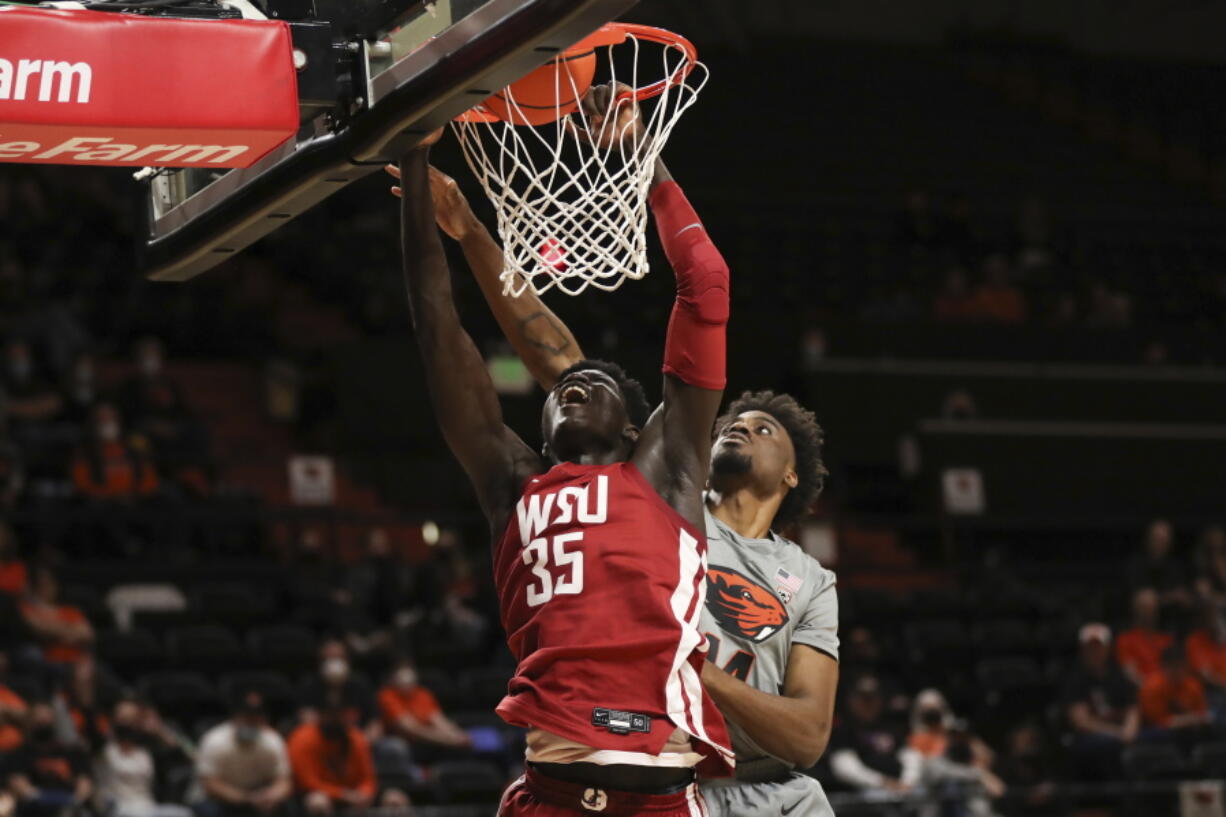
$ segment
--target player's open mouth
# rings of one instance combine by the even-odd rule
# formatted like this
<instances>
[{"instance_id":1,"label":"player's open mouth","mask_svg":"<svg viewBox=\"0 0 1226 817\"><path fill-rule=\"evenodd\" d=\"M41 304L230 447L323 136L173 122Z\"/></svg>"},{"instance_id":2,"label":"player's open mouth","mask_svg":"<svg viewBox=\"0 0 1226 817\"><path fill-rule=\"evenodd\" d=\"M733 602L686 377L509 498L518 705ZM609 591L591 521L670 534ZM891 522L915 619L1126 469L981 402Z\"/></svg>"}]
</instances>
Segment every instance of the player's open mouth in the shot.
<instances>
[{"instance_id":1,"label":"player's open mouth","mask_svg":"<svg viewBox=\"0 0 1226 817\"><path fill-rule=\"evenodd\" d=\"M749 436L746 432L738 430L729 431L724 434L724 441L726 442L732 440L748 444L750 440Z\"/></svg>"},{"instance_id":2,"label":"player's open mouth","mask_svg":"<svg viewBox=\"0 0 1226 817\"><path fill-rule=\"evenodd\" d=\"M585 404L590 401L590 392L584 385L574 382L563 387L559 395L559 403L562 405Z\"/></svg>"}]
</instances>

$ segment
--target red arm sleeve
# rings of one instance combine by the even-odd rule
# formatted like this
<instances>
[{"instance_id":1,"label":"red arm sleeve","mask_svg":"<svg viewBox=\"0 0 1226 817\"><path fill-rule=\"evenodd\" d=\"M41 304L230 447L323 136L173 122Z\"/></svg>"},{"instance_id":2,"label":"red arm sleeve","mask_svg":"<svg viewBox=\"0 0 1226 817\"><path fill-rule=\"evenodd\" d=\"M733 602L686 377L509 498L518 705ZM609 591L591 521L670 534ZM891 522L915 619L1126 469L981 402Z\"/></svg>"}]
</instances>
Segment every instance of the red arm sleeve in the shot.
<instances>
[{"instance_id":1,"label":"red arm sleeve","mask_svg":"<svg viewBox=\"0 0 1226 817\"><path fill-rule=\"evenodd\" d=\"M660 184L651 194L650 200L661 242L677 279L677 296L669 325L665 349L664 372L696 387L714 390L724 389L726 381L726 327L729 315L729 272L727 264L708 236L700 220L678 185L671 181Z\"/></svg>"}]
</instances>

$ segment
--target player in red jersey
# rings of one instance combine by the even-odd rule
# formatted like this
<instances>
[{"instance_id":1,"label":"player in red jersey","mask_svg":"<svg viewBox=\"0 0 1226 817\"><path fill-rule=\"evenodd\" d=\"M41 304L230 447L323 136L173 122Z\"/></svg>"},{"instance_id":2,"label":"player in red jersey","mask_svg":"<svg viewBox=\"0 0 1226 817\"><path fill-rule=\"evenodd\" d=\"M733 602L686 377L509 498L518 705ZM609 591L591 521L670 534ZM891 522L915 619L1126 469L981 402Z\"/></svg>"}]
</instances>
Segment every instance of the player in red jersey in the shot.
<instances>
[{"instance_id":1,"label":"player in red jersey","mask_svg":"<svg viewBox=\"0 0 1226 817\"><path fill-rule=\"evenodd\" d=\"M814 416L789 396L770 392L745 392L718 422L721 431L713 442L707 509L709 571L706 607L701 624L710 646L701 680L728 720L737 757L736 780L710 780L703 786L704 806L712 817L832 817L833 812L818 781L795 770L810 768L824 752L830 736L838 676L837 597L835 575L776 532L804 513L820 491L825 471L821 459L822 434ZM502 250L475 215L454 181L432 167L430 181L440 228L459 243L497 321L535 379L549 392L568 368L584 357L580 345L568 327L530 289L515 299L501 294Z\"/></svg>"},{"instance_id":2,"label":"player in red jersey","mask_svg":"<svg viewBox=\"0 0 1226 817\"><path fill-rule=\"evenodd\" d=\"M495 577L504 628L519 665L498 711L508 722L528 727L528 770L505 795L500 814L511 817L606 811L611 814L701 815L702 805L694 783L696 767L705 775L727 775L733 763L725 724L701 685L703 638L697 625L703 608L706 542L702 500L712 429L724 387L724 338L728 312L728 270L681 191L660 162L655 170L650 199L664 247L677 277L677 295L665 348L663 403L649 418L640 387L614 364L582 360L565 371L549 394L542 413L543 451L535 452L504 424L496 393L478 350L460 325L428 187L427 147L406 155L401 164L404 269L412 315L435 411L449 445L469 476L495 538Z\"/></svg>"}]
</instances>

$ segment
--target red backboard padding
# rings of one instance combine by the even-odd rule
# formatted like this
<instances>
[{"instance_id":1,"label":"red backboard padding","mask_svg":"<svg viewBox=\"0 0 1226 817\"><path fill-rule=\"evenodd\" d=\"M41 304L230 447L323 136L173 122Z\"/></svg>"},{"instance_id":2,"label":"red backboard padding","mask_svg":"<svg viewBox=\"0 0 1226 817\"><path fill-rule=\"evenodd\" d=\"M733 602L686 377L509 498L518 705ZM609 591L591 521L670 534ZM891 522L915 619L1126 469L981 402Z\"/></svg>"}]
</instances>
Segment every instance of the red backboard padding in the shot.
<instances>
[{"instance_id":1,"label":"red backboard padding","mask_svg":"<svg viewBox=\"0 0 1226 817\"><path fill-rule=\"evenodd\" d=\"M0 7L0 162L135 166L247 167L294 134L298 126L297 87L289 28L284 22L175 20L105 12Z\"/></svg>"}]
</instances>

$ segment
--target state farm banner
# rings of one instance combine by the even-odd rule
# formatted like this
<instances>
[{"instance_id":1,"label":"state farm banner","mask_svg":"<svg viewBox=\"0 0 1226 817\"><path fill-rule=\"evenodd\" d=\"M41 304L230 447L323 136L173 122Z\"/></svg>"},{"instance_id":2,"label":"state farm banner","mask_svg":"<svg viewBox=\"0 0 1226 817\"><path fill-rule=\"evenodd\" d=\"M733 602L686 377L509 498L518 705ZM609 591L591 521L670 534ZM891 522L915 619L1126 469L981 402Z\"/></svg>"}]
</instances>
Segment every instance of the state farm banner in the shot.
<instances>
[{"instance_id":1,"label":"state farm banner","mask_svg":"<svg viewBox=\"0 0 1226 817\"><path fill-rule=\"evenodd\" d=\"M0 6L0 162L135 166L247 167L297 132L298 122L297 87L289 29L285 23L241 20L213 21L155 18L129 14Z\"/></svg>"}]
</instances>

